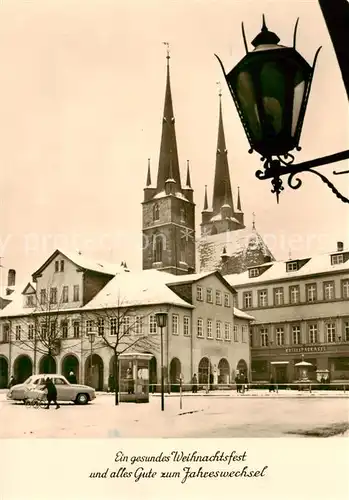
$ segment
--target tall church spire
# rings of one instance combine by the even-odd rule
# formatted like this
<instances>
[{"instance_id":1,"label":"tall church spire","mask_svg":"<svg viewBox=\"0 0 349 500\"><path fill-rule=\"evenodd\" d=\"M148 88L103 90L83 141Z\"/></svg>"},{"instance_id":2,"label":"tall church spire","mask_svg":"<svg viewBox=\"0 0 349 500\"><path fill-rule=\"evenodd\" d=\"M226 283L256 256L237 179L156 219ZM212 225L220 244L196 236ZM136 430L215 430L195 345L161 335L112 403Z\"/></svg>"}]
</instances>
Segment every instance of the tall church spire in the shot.
<instances>
[{"instance_id":1,"label":"tall church spire","mask_svg":"<svg viewBox=\"0 0 349 500\"><path fill-rule=\"evenodd\" d=\"M240 188L238 185L238 193L237 206L237 210L242 211L241 206L240 192Z\"/></svg>"},{"instance_id":2,"label":"tall church spire","mask_svg":"<svg viewBox=\"0 0 349 500\"><path fill-rule=\"evenodd\" d=\"M148 160L148 167L147 176L146 185L147 187L151 185L151 179L150 162L150 157Z\"/></svg>"},{"instance_id":3,"label":"tall church spire","mask_svg":"<svg viewBox=\"0 0 349 500\"><path fill-rule=\"evenodd\" d=\"M170 81L170 66L169 62L170 58L169 49L169 45L166 41L164 43L167 47L167 71L166 86L164 108L162 126L162 132L160 149L159 162L156 191L158 193L165 190L165 184L167 179L170 178L170 167L172 170L172 177L176 183L176 189L181 190L181 185L177 146L175 127L175 121L173 109L172 97Z\"/></svg>"},{"instance_id":4,"label":"tall church spire","mask_svg":"<svg viewBox=\"0 0 349 500\"><path fill-rule=\"evenodd\" d=\"M231 207L234 213L233 201L230 178L225 137L223 123L221 98L222 94L220 89L219 94L219 120L218 133L216 157L215 173L212 206L214 215L218 214L222 206L226 203Z\"/></svg>"}]
</instances>

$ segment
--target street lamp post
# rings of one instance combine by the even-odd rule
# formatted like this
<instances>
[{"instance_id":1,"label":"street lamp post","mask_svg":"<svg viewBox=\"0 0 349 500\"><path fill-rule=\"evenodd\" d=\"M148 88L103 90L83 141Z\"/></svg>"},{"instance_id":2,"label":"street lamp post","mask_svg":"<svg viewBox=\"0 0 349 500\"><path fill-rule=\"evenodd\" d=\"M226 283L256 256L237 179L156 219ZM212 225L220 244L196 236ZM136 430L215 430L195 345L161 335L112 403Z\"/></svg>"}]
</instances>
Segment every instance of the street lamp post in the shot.
<instances>
[{"instance_id":1,"label":"street lamp post","mask_svg":"<svg viewBox=\"0 0 349 500\"><path fill-rule=\"evenodd\" d=\"M96 334L92 332L89 332L88 334L90 345L90 382L92 387L92 381L93 363L93 342L94 344Z\"/></svg>"},{"instance_id":2,"label":"street lamp post","mask_svg":"<svg viewBox=\"0 0 349 500\"><path fill-rule=\"evenodd\" d=\"M263 15L263 25L261 31L252 42L254 50L248 52L243 23L242 28L246 54L242 60L227 74L220 59L216 56L220 64L236 107L250 146L249 154L256 150L261 156L264 170L256 170L256 177L261 180L270 179L278 202L280 193L284 190L282 176L287 175L289 188L298 189L303 183L296 175L306 171L317 175L342 202L349 203L349 199L342 195L328 178L313 168L329 164L349 158L349 150L344 151L294 165L295 156L290 151L301 149L299 143L316 62L321 46L316 52L312 67L295 48L298 19L294 31L293 48L279 45L280 38L268 29ZM332 172L336 174L349 173L349 171Z\"/></svg>"},{"instance_id":3,"label":"street lamp post","mask_svg":"<svg viewBox=\"0 0 349 500\"><path fill-rule=\"evenodd\" d=\"M160 312L155 314L156 318L157 325L160 329L161 337L160 336L160 341L161 371L161 411L164 411L164 376L163 355L163 328L167 326L167 323L168 315L169 314Z\"/></svg>"}]
</instances>

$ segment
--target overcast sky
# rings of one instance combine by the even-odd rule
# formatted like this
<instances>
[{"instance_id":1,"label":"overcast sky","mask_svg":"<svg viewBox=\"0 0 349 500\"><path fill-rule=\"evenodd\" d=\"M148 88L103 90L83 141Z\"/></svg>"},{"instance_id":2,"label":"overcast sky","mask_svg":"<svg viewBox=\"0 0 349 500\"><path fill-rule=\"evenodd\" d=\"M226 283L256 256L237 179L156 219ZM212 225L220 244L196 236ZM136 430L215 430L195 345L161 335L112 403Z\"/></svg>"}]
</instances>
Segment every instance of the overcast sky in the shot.
<instances>
[{"instance_id":1,"label":"overcast sky","mask_svg":"<svg viewBox=\"0 0 349 500\"><path fill-rule=\"evenodd\" d=\"M252 212L256 212L256 228L267 240L276 258L331 251L339 239L349 246L349 206L340 202L318 178L310 174L302 174L303 186L296 192L286 186L278 206L268 182L255 179L255 172L260 166L259 155L248 155L249 147L214 53L219 53L228 71L245 55L241 34L241 21L245 22L246 35L249 43L260 30L263 11L269 28L277 33L283 45L292 45L294 24L299 16L297 49L311 64L317 47L322 44L301 140L302 150L296 157L301 161L347 149L349 135L347 99L332 46L317 0L216 0L0 0L0 254L4 268L16 267L19 280L25 280L56 247L79 248L84 254L117 261L126 260L129 267L141 269L141 205L146 177L147 158L151 158L152 178L156 179L165 86L166 49L162 42L167 41L171 47L171 78L179 156L183 179L187 158L190 162L197 221L200 222L205 183L211 202L218 123L218 100L217 81L222 81L223 114L233 190L240 186L246 225L252 226ZM349 197L349 176L334 177L336 185ZM334 164L337 170L348 169L348 162ZM321 170L331 176L333 165Z\"/></svg>"}]
</instances>

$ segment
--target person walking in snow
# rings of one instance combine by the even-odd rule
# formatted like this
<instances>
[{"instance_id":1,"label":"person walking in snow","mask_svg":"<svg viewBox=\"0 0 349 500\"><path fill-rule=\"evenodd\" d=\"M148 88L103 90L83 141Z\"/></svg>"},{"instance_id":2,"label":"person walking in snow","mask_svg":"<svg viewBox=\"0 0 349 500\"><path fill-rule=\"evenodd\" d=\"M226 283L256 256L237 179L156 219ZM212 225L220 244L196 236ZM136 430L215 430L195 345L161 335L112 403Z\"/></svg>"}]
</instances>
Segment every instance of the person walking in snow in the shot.
<instances>
[{"instance_id":1,"label":"person walking in snow","mask_svg":"<svg viewBox=\"0 0 349 500\"><path fill-rule=\"evenodd\" d=\"M48 377L45 382L43 389L43 390L46 389L47 391L47 404L46 409L49 409L50 405L51 402L56 404L56 409L57 409L61 408L57 401L57 390L55 385L52 380Z\"/></svg>"},{"instance_id":2,"label":"person walking in snow","mask_svg":"<svg viewBox=\"0 0 349 500\"><path fill-rule=\"evenodd\" d=\"M192 378L192 393L197 393L198 387L197 383L198 383L197 377L195 373Z\"/></svg>"}]
</instances>

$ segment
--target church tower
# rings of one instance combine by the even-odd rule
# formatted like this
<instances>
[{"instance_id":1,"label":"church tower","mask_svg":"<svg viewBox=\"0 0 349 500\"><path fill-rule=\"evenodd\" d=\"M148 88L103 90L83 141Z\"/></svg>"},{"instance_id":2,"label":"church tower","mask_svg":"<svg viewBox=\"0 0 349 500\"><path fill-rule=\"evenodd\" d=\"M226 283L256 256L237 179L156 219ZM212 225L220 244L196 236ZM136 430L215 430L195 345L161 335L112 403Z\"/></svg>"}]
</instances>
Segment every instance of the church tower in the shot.
<instances>
[{"instance_id":1,"label":"church tower","mask_svg":"<svg viewBox=\"0 0 349 500\"><path fill-rule=\"evenodd\" d=\"M222 114L221 92L219 92L219 120L214 183L212 203L212 208L209 210L207 195L207 187L205 187L204 208L202 212L201 233L206 235L223 233L224 232L237 230L245 228L244 221L244 214L242 213L240 191L238 194L237 205L235 210L233 199L230 176Z\"/></svg>"},{"instance_id":2,"label":"church tower","mask_svg":"<svg viewBox=\"0 0 349 500\"><path fill-rule=\"evenodd\" d=\"M189 160L187 166L186 185L182 187L180 174L175 126L170 80L170 59L169 50L167 50L167 67L166 86L159 160L156 185L152 185L150 160L148 160L148 167L144 199L142 203L143 217L142 229L143 237L143 269L159 269L177 275L195 272L195 205L193 201L193 190L191 186Z\"/></svg>"}]
</instances>

